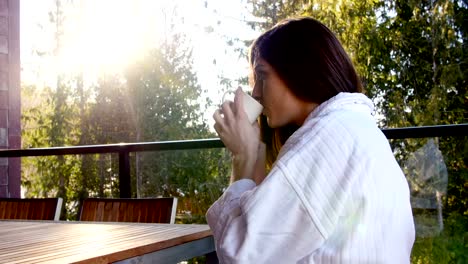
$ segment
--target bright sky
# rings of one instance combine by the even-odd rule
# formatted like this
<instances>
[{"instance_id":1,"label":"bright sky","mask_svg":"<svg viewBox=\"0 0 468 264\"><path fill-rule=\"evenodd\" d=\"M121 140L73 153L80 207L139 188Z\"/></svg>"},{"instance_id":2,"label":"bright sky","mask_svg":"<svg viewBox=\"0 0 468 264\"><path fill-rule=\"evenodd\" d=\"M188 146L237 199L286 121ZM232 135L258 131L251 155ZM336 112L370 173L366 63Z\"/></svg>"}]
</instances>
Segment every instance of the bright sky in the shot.
<instances>
[{"instance_id":1,"label":"bright sky","mask_svg":"<svg viewBox=\"0 0 468 264\"><path fill-rule=\"evenodd\" d=\"M56 72L61 71L77 71L83 68L85 76L85 84L92 81L100 73L108 71L117 72L133 57L142 55L146 49L150 48L164 36L164 9L167 17L171 15L175 5L178 17L183 17L183 23L178 23L177 28L187 34L188 40L193 44L194 67L203 90L208 90L208 95L215 103L220 101L219 75L234 79L248 75L248 65L245 59L240 59L234 48L227 45L224 36L236 37L242 39L251 39L259 35L242 21L251 20L244 0L158 0L88 0L74 1L75 8L65 10L67 19L63 47L58 60L51 56L35 56L35 51L50 52L54 49L54 30L51 26L48 13L55 8L54 0L21 0L21 50L22 80L23 84L49 85L53 87L56 81ZM207 113L207 121L211 122L211 113ZM232 84L237 87L237 83Z\"/></svg>"}]
</instances>

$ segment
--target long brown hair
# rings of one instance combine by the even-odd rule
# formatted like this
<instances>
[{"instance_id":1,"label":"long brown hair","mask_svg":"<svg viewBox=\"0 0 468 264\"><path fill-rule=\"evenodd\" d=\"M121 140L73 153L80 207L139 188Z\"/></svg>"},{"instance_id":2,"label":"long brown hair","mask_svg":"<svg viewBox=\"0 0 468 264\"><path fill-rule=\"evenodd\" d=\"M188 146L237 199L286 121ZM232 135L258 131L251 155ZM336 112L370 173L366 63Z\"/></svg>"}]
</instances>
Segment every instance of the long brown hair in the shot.
<instances>
[{"instance_id":1,"label":"long brown hair","mask_svg":"<svg viewBox=\"0 0 468 264\"><path fill-rule=\"evenodd\" d=\"M255 61L261 58L270 64L296 97L306 102L321 104L341 92L357 93L362 91L362 84L350 59L336 36L322 23L312 18L298 18L283 21L261 35L254 41L250 48L249 61L252 70L254 82L256 77L253 69ZM290 124L276 129L269 128L264 117L260 117L260 123L262 139L267 144L267 164L269 168L275 160L281 148L289 137L298 129L297 125Z\"/></svg>"}]
</instances>

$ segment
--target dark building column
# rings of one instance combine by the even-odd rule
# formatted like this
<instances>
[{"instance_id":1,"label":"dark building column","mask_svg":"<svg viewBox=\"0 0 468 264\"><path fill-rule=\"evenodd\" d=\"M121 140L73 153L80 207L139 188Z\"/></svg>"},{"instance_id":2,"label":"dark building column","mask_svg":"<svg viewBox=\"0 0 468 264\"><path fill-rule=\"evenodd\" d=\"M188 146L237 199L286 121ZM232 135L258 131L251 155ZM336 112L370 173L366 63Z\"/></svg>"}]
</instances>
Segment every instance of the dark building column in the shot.
<instances>
[{"instance_id":1,"label":"dark building column","mask_svg":"<svg viewBox=\"0 0 468 264\"><path fill-rule=\"evenodd\" d=\"M13 149L21 147L20 105L20 31L20 0L0 0L0 149ZM20 179L21 175L20 170L20 158L0 158L0 197L20 197Z\"/></svg>"}]
</instances>

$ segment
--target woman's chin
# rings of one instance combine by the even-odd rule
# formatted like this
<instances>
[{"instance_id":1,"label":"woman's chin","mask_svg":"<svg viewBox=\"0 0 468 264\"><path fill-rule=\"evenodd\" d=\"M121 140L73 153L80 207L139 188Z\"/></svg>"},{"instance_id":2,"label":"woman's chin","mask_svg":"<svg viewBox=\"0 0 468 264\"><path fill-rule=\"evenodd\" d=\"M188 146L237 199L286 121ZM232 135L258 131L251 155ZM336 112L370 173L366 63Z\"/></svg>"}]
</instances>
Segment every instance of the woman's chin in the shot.
<instances>
[{"instance_id":1,"label":"woman's chin","mask_svg":"<svg viewBox=\"0 0 468 264\"><path fill-rule=\"evenodd\" d=\"M273 120L269 117L267 115L267 123L270 128L277 128L278 126L279 125L275 124L274 120Z\"/></svg>"}]
</instances>

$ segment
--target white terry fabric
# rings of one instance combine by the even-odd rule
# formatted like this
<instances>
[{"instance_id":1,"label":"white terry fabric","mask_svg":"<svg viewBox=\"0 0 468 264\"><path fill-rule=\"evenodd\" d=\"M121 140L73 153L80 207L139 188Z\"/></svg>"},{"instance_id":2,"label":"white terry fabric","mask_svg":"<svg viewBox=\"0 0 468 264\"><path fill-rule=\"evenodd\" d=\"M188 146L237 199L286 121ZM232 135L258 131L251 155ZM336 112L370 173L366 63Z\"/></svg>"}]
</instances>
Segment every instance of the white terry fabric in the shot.
<instances>
[{"instance_id":1,"label":"white terry fabric","mask_svg":"<svg viewBox=\"0 0 468 264\"><path fill-rule=\"evenodd\" d=\"M407 182L391 151L388 141L377 126L372 115L373 103L363 94L342 93L323 103L312 112L301 127L287 140L267 178L257 187L253 181L244 179L231 184L222 196L207 211L207 220L213 232L218 257L221 263L409 263L415 232L409 197L409 190Z\"/></svg>"}]
</instances>

